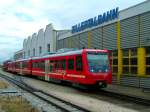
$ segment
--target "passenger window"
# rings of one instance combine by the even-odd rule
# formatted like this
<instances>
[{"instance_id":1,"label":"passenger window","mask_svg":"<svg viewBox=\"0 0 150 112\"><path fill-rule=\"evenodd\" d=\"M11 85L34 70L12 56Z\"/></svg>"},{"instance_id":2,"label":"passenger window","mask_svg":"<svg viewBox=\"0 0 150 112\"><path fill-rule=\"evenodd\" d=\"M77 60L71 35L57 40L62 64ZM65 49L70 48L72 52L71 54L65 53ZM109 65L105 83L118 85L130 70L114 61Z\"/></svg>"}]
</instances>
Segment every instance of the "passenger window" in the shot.
<instances>
[{"instance_id":1,"label":"passenger window","mask_svg":"<svg viewBox=\"0 0 150 112\"><path fill-rule=\"evenodd\" d=\"M61 67L61 63L58 59L58 61L56 61L56 70L59 70Z\"/></svg>"},{"instance_id":2,"label":"passenger window","mask_svg":"<svg viewBox=\"0 0 150 112\"><path fill-rule=\"evenodd\" d=\"M76 70L78 71L82 71L83 70L82 61L82 56L77 56L76 59Z\"/></svg>"},{"instance_id":3,"label":"passenger window","mask_svg":"<svg viewBox=\"0 0 150 112\"><path fill-rule=\"evenodd\" d=\"M52 72L54 68L54 62L52 61L50 61L50 72Z\"/></svg>"},{"instance_id":4,"label":"passenger window","mask_svg":"<svg viewBox=\"0 0 150 112\"><path fill-rule=\"evenodd\" d=\"M69 59L68 62L68 69L70 70L74 70L74 59Z\"/></svg>"},{"instance_id":5,"label":"passenger window","mask_svg":"<svg viewBox=\"0 0 150 112\"><path fill-rule=\"evenodd\" d=\"M66 60L62 60L61 62L62 70L65 70L66 68Z\"/></svg>"},{"instance_id":6,"label":"passenger window","mask_svg":"<svg viewBox=\"0 0 150 112\"><path fill-rule=\"evenodd\" d=\"M45 70L45 62L43 60L41 63L41 69L44 70Z\"/></svg>"},{"instance_id":7,"label":"passenger window","mask_svg":"<svg viewBox=\"0 0 150 112\"><path fill-rule=\"evenodd\" d=\"M56 70L59 70L61 68L61 64L59 60L57 61L56 62Z\"/></svg>"}]
</instances>

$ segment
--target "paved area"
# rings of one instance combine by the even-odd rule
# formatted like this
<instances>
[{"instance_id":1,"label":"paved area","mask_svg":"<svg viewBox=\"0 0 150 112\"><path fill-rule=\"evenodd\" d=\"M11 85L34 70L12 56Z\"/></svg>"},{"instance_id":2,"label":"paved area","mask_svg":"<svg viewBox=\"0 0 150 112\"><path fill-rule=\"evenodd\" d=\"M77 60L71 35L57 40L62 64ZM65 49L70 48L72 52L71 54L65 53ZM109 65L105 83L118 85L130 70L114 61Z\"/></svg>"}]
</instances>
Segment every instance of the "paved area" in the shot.
<instances>
[{"instance_id":1,"label":"paved area","mask_svg":"<svg viewBox=\"0 0 150 112\"><path fill-rule=\"evenodd\" d=\"M147 99L150 99L150 90L144 90L141 88L130 87L118 85L110 85L104 90L111 91L119 93L128 95L135 96Z\"/></svg>"}]
</instances>

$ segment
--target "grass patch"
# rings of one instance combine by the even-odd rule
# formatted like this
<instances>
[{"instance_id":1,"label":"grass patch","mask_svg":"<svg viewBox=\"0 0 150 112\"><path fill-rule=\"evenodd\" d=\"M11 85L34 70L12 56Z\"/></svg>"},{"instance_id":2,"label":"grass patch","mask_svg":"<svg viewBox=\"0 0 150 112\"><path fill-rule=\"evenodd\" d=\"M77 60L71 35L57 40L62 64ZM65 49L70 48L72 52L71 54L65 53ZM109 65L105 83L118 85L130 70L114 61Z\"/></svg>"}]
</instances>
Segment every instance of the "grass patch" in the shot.
<instances>
[{"instance_id":1,"label":"grass patch","mask_svg":"<svg viewBox=\"0 0 150 112\"><path fill-rule=\"evenodd\" d=\"M8 88L9 84L6 82L2 80L0 80L0 89L3 89Z\"/></svg>"},{"instance_id":2,"label":"grass patch","mask_svg":"<svg viewBox=\"0 0 150 112\"><path fill-rule=\"evenodd\" d=\"M36 108L32 107L32 106L29 101L28 101L21 96L0 96L0 107L1 109L0 110L4 110L4 112L39 112Z\"/></svg>"}]
</instances>

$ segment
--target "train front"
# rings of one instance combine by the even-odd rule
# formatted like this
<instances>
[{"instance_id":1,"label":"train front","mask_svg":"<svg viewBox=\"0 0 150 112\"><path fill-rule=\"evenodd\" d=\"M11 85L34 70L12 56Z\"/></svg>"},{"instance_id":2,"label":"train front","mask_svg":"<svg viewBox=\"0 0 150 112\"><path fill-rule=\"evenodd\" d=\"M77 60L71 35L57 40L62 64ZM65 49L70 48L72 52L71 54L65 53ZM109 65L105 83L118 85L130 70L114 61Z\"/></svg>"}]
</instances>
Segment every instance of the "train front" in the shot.
<instances>
[{"instance_id":1,"label":"train front","mask_svg":"<svg viewBox=\"0 0 150 112\"><path fill-rule=\"evenodd\" d=\"M92 51L88 51L86 52L87 66L86 64L87 68L87 74L89 74L88 76L92 83L97 85L101 87L105 87L108 85L106 84L111 84L112 80L112 76L110 59L109 52L106 50L90 50Z\"/></svg>"}]
</instances>

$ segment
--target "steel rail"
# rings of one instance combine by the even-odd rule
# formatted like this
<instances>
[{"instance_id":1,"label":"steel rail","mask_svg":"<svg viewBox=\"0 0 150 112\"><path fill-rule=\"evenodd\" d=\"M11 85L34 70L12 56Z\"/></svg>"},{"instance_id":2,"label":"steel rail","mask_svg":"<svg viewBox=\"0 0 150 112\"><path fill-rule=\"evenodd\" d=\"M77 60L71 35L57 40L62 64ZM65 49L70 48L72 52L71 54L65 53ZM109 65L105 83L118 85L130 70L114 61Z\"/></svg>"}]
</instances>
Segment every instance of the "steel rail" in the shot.
<instances>
[{"instance_id":1,"label":"steel rail","mask_svg":"<svg viewBox=\"0 0 150 112\"><path fill-rule=\"evenodd\" d=\"M83 112L90 112L90 111L86 109L81 107L69 102L63 100L57 97L50 94L44 92L44 91L36 89L28 85L21 80L19 81L15 79L0 73L0 77L1 77L12 83L16 85L20 88L28 92L42 100L48 103L49 104L50 104L61 110L63 112L78 112L76 111ZM55 101L51 101L48 99L55 99ZM55 103L56 102L58 103Z\"/></svg>"},{"instance_id":2,"label":"steel rail","mask_svg":"<svg viewBox=\"0 0 150 112\"><path fill-rule=\"evenodd\" d=\"M113 92L112 91L104 90L101 89L99 92L99 94L113 98L115 98L116 100L116 98L121 100L128 101L138 104L145 105L146 106L150 106L150 99L148 99L136 96L133 96L121 93Z\"/></svg>"}]
</instances>

